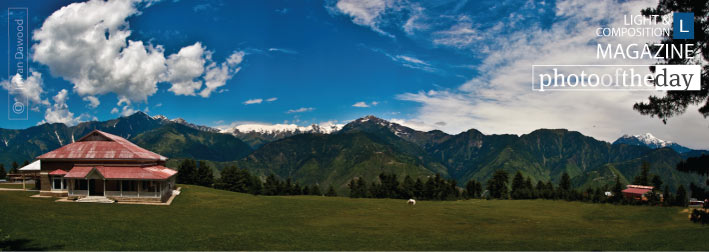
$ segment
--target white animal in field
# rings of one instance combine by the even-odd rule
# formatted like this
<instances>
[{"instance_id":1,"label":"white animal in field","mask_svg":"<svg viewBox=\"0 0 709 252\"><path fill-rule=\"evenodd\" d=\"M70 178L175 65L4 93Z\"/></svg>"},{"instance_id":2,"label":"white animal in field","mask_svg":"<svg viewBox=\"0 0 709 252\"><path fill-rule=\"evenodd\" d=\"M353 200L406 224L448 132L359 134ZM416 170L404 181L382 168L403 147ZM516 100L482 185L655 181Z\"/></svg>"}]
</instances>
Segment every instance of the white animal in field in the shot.
<instances>
[{"instance_id":1,"label":"white animal in field","mask_svg":"<svg viewBox=\"0 0 709 252\"><path fill-rule=\"evenodd\" d=\"M415 205L416 203L417 202L413 199L409 199L407 202L407 204L411 205Z\"/></svg>"}]
</instances>

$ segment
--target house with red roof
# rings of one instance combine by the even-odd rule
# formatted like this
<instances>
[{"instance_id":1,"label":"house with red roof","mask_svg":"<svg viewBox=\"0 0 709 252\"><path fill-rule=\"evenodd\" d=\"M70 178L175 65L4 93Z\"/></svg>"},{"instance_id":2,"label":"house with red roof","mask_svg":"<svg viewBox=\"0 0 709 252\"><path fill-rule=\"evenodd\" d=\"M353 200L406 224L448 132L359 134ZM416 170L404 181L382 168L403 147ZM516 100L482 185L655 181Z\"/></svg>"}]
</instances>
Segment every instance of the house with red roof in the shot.
<instances>
[{"instance_id":1,"label":"house with red roof","mask_svg":"<svg viewBox=\"0 0 709 252\"><path fill-rule=\"evenodd\" d=\"M653 186L631 185L627 185L626 189L622 190L622 192L625 198L630 199L640 200L647 201L646 194L647 193L651 191L652 191L654 187Z\"/></svg>"},{"instance_id":2,"label":"house with red roof","mask_svg":"<svg viewBox=\"0 0 709 252\"><path fill-rule=\"evenodd\" d=\"M40 164L40 178L41 182L40 195L47 196L67 197L71 199L79 199L91 196L103 197L116 201L131 201L164 202L170 197L174 188L177 171L164 166L167 158L142 148L121 137L98 130L94 130L78 140L37 157Z\"/></svg>"}]
</instances>

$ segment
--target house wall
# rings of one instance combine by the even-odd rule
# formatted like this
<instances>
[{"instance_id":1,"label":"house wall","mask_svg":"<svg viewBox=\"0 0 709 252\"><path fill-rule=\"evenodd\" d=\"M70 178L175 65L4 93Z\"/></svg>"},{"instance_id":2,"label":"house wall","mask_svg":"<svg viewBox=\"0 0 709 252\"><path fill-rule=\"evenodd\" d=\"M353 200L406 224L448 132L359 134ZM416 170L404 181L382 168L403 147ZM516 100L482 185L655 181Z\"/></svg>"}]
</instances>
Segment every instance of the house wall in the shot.
<instances>
[{"instance_id":1,"label":"house wall","mask_svg":"<svg viewBox=\"0 0 709 252\"><path fill-rule=\"evenodd\" d=\"M153 164L164 165L166 161L132 160L58 160L44 159L41 164L40 177L41 184L40 191L40 195L47 196L55 196L55 193L51 193L51 179L48 173L58 169L69 171L77 164L92 165L103 165L107 166L114 165L120 166L121 165L151 165Z\"/></svg>"}]
</instances>

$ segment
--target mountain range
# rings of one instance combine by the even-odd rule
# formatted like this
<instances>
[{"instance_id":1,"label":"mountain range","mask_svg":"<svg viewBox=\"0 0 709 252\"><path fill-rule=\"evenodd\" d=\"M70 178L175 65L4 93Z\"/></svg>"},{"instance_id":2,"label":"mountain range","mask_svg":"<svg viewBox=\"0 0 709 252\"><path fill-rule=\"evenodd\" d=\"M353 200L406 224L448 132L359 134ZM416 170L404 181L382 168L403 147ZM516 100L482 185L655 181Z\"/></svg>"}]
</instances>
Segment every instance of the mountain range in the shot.
<instances>
[{"instance_id":1,"label":"mountain range","mask_svg":"<svg viewBox=\"0 0 709 252\"><path fill-rule=\"evenodd\" d=\"M684 159L709 152L691 149L646 135L642 136L623 136L612 144L567 129L539 129L524 135L500 134L487 135L473 129L454 135L436 130L426 132L413 129L372 116L363 117L343 125L336 124L301 126L287 124L268 126L252 124L220 129L192 124L181 119L169 119L163 116L150 116L140 111L132 115L102 122L92 121L69 127L63 124L44 124L20 130L0 129L0 161L7 166L10 162L27 160L71 142L92 130L97 129L121 136L145 148L173 159L169 164L173 166L184 158L207 160L219 169L231 165L249 169L256 174L264 176L272 173L282 178L290 178L302 184L334 185L339 191L347 191L346 183L356 176L372 182L380 172L392 172L402 177L408 175L422 178L438 173L447 178L455 179L461 184L471 179L486 181L496 170L519 171L535 180L558 182L563 172L570 174L575 187L595 187L613 184L617 178L626 183L639 173L640 165L644 160L651 164L650 173L659 175L672 189L681 184L704 182L699 176L678 172L675 168L676 163Z\"/></svg>"}]
</instances>

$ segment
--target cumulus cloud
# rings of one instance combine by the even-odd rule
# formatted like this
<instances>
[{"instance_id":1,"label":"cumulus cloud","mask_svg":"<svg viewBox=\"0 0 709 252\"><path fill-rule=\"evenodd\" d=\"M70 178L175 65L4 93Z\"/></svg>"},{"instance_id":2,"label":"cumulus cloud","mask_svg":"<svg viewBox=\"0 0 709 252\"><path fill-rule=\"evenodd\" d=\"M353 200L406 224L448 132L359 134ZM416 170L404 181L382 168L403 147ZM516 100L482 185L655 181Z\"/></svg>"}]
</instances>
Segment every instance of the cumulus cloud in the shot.
<instances>
[{"instance_id":1,"label":"cumulus cloud","mask_svg":"<svg viewBox=\"0 0 709 252\"><path fill-rule=\"evenodd\" d=\"M98 98L94 96L87 96L81 99L89 102L88 106L91 108L97 108L100 104L100 102Z\"/></svg>"},{"instance_id":2,"label":"cumulus cloud","mask_svg":"<svg viewBox=\"0 0 709 252\"><path fill-rule=\"evenodd\" d=\"M22 76L19 74L14 75L10 80L4 80L0 82L0 86L1 86L11 94L23 97L29 101L35 103L35 105L42 105L48 106L50 102L46 99L42 99L42 94L46 92L43 89L43 81L41 73L32 71L29 77L25 80L23 80ZM38 109L38 106L34 107Z\"/></svg>"},{"instance_id":3,"label":"cumulus cloud","mask_svg":"<svg viewBox=\"0 0 709 252\"><path fill-rule=\"evenodd\" d=\"M255 99L250 99L243 102L243 104L247 105L254 104L258 104L262 103L263 99L259 98Z\"/></svg>"},{"instance_id":4,"label":"cumulus cloud","mask_svg":"<svg viewBox=\"0 0 709 252\"><path fill-rule=\"evenodd\" d=\"M242 61L243 52L235 52L219 65L211 60L212 52L207 50L199 42L180 49L177 53L166 57L162 46L127 39L131 33L127 19L141 13L136 7L141 4L145 7L152 5L153 1L111 1L91 0L87 2L70 4L52 13L34 33L33 38L37 43L33 45L33 60L47 66L53 75L61 77L73 83L74 92L81 96L93 96L112 93L135 102L144 102L157 91L157 83L163 81L171 82L173 86L168 90L178 95L197 95L207 97L223 85L240 69L236 66ZM204 81L205 87L200 90Z\"/></svg>"},{"instance_id":5,"label":"cumulus cloud","mask_svg":"<svg viewBox=\"0 0 709 252\"><path fill-rule=\"evenodd\" d=\"M204 79L205 87L199 94L201 97L208 98L212 92L225 85L227 81L231 79L235 74L239 72L241 68L237 66L243 61L245 53L242 51L235 51L225 61L218 65L209 58L208 59L209 64L206 68L206 72L203 78ZM221 93L224 89L218 91Z\"/></svg>"},{"instance_id":6,"label":"cumulus cloud","mask_svg":"<svg viewBox=\"0 0 709 252\"><path fill-rule=\"evenodd\" d=\"M277 100L279 98L275 97L272 97L265 100L268 102L272 102Z\"/></svg>"},{"instance_id":7,"label":"cumulus cloud","mask_svg":"<svg viewBox=\"0 0 709 252\"><path fill-rule=\"evenodd\" d=\"M61 89L53 98L54 104L45 111L45 115L44 120L37 124L52 123L62 123L71 126L75 125L83 121L89 116L85 114L74 118L74 113L70 112L68 106L66 102L68 99L68 91L65 89Z\"/></svg>"},{"instance_id":8,"label":"cumulus cloud","mask_svg":"<svg viewBox=\"0 0 709 252\"><path fill-rule=\"evenodd\" d=\"M202 85L202 82L195 79L201 76L204 72L204 66L206 62L205 53L209 54L199 41L194 44L183 48L182 48L175 54L170 55L166 62L168 67L166 72L164 73L163 80L171 83L171 86L169 90L177 95L195 95L195 91L200 89Z\"/></svg>"},{"instance_id":9,"label":"cumulus cloud","mask_svg":"<svg viewBox=\"0 0 709 252\"><path fill-rule=\"evenodd\" d=\"M133 1L103 1L93 0L88 2L70 4L52 13L34 33L33 39L39 42L34 45L33 60L48 66L53 75L60 76L74 84L74 90L80 95L94 95L112 92L135 101L144 101L157 90L158 75L166 70L162 46L145 45L142 41L133 41L127 39L131 32L125 19L139 13Z\"/></svg>"},{"instance_id":10,"label":"cumulus cloud","mask_svg":"<svg viewBox=\"0 0 709 252\"><path fill-rule=\"evenodd\" d=\"M286 112L286 113L290 114L291 113L296 113L309 112L314 110L314 108L310 107L300 107L302 108L295 109L291 109Z\"/></svg>"}]
</instances>

